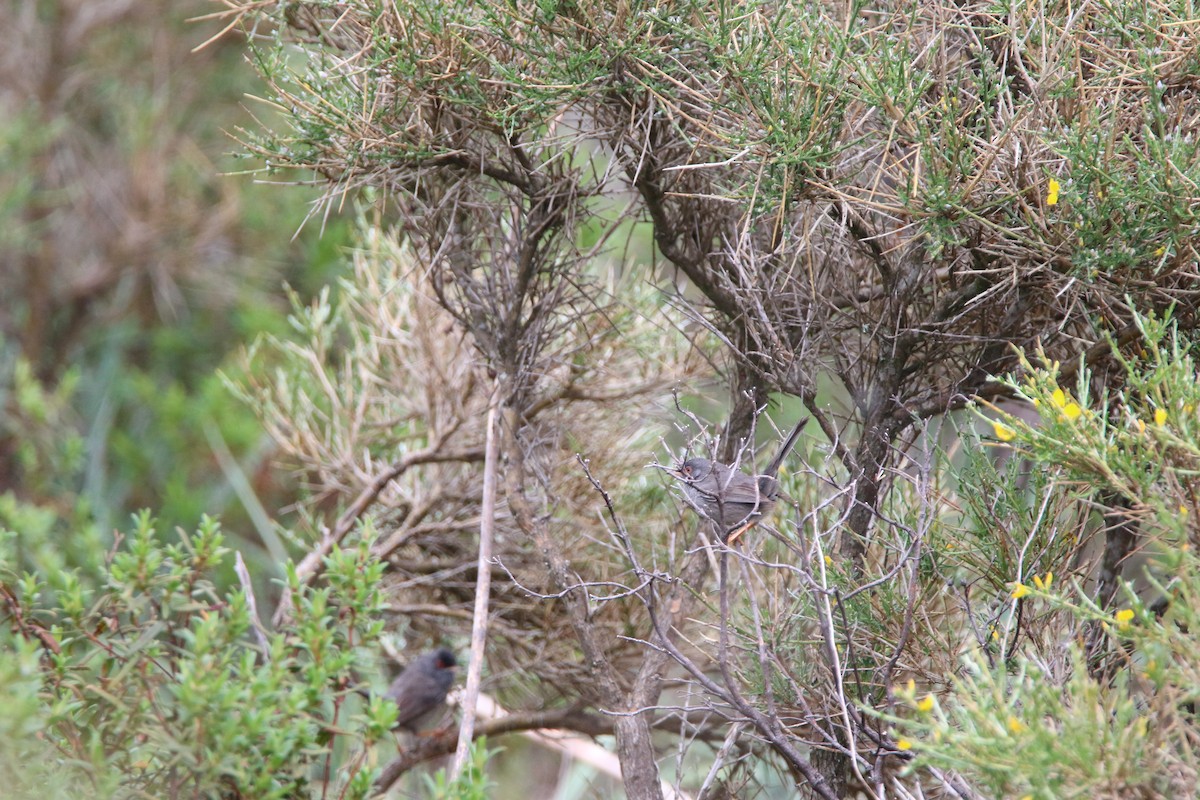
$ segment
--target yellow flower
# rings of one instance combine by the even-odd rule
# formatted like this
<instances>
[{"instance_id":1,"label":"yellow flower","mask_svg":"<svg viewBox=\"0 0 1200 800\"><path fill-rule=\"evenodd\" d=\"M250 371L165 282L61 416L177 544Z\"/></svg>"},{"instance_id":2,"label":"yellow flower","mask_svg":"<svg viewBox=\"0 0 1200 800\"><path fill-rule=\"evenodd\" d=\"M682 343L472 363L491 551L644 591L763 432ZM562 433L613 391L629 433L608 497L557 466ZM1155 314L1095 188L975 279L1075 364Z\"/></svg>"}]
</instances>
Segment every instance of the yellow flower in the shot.
<instances>
[{"instance_id":1,"label":"yellow flower","mask_svg":"<svg viewBox=\"0 0 1200 800\"><path fill-rule=\"evenodd\" d=\"M1154 252L1155 257L1162 256L1165 252L1165 246L1159 246Z\"/></svg>"},{"instance_id":2,"label":"yellow flower","mask_svg":"<svg viewBox=\"0 0 1200 800\"><path fill-rule=\"evenodd\" d=\"M1166 424L1168 418L1168 414L1166 410L1162 408L1155 409L1155 422L1160 428Z\"/></svg>"},{"instance_id":3,"label":"yellow flower","mask_svg":"<svg viewBox=\"0 0 1200 800\"><path fill-rule=\"evenodd\" d=\"M1119 627L1123 628L1127 627L1130 622L1135 616L1135 612L1131 609L1122 609L1116 613L1115 618Z\"/></svg>"},{"instance_id":4,"label":"yellow flower","mask_svg":"<svg viewBox=\"0 0 1200 800\"><path fill-rule=\"evenodd\" d=\"M1181 516L1186 517L1189 512L1186 506L1181 504L1178 509Z\"/></svg>"},{"instance_id":5,"label":"yellow flower","mask_svg":"<svg viewBox=\"0 0 1200 800\"><path fill-rule=\"evenodd\" d=\"M1050 178L1048 186L1048 192L1046 200L1047 205L1053 206L1057 204L1060 190L1060 184L1056 179Z\"/></svg>"},{"instance_id":6,"label":"yellow flower","mask_svg":"<svg viewBox=\"0 0 1200 800\"><path fill-rule=\"evenodd\" d=\"M1007 720L1007 726L1010 732L1014 734L1018 734L1024 731L1026 727L1021 721L1014 716L1010 715Z\"/></svg>"},{"instance_id":7,"label":"yellow flower","mask_svg":"<svg viewBox=\"0 0 1200 800\"><path fill-rule=\"evenodd\" d=\"M1017 582L1014 586L1011 596L1015 599L1020 599L1030 594L1030 589L1025 585Z\"/></svg>"},{"instance_id":8,"label":"yellow flower","mask_svg":"<svg viewBox=\"0 0 1200 800\"><path fill-rule=\"evenodd\" d=\"M907 751L912 748L912 744L908 739L902 738L897 741L897 748L903 751Z\"/></svg>"},{"instance_id":9,"label":"yellow flower","mask_svg":"<svg viewBox=\"0 0 1200 800\"><path fill-rule=\"evenodd\" d=\"M1033 576L1033 582L1038 589L1044 591L1048 591L1050 588L1053 581L1053 572L1048 572L1044 578L1037 576Z\"/></svg>"},{"instance_id":10,"label":"yellow flower","mask_svg":"<svg viewBox=\"0 0 1200 800\"><path fill-rule=\"evenodd\" d=\"M1146 427L1144 422L1139 418L1136 422L1138 429L1139 433L1145 433Z\"/></svg>"},{"instance_id":11,"label":"yellow flower","mask_svg":"<svg viewBox=\"0 0 1200 800\"><path fill-rule=\"evenodd\" d=\"M1013 440L1016 436L1016 430L996 420L993 424L994 433L997 439L1003 442L1008 442Z\"/></svg>"},{"instance_id":12,"label":"yellow flower","mask_svg":"<svg viewBox=\"0 0 1200 800\"><path fill-rule=\"evenodd\" d=\"M931 694L921 699L917 704L917 709L922 712L926 713L932 710L934 703L934 699Z\"/></svg>"},{"instance_id":13,"label":"yellow flower","mask_svg":"<svg viewBox=\"0 0 1200 800\"><path fill-rule=\"evenodd\" d=\"M1074 401L1060 388L1056 388L1053 393L1051 399L1054 406L1062 411L1063 417L1069 421L1077 419L1082 413L1081 407Z\"/></svg>"}]
</instances>

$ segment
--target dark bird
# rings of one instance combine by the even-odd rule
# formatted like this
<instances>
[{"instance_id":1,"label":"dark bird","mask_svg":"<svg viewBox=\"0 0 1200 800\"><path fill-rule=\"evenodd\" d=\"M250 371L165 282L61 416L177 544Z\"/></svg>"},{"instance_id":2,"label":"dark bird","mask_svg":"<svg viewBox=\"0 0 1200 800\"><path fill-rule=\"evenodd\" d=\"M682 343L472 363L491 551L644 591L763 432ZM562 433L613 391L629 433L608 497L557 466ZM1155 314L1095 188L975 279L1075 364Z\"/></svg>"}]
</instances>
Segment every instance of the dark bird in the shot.
<instances>
[{"instance_id":1,"label":"dark bird","mask_svg":"<svg viewBox=\"0 0 1200 800\"><path fill-rule=\"evenodd\" d=\"M731 466L701 458L692 458L685 461L672 473L682 484L689 503L701 514L711 520L718 526L722 541L731 546L748 530L756 525L774 506L780 495L780 489L777 477L780 466L791 450L809 418L804 418L798 422L776 455L761 474L750 476Z\"/></svg>"},{"instance_id":2,"label":"dark bird","mask_svg":"<svg viewBox=\"0 0 1200 800\"><path fill-rule=\"evenodd\" d=\"M454 669L458 663L452 651L444 647L416 657L392 683L385 695L396 702L399 709L395 727L404 728L415 734L422 723L441 707L454 681Z\"/></svg>"}]
</instances>

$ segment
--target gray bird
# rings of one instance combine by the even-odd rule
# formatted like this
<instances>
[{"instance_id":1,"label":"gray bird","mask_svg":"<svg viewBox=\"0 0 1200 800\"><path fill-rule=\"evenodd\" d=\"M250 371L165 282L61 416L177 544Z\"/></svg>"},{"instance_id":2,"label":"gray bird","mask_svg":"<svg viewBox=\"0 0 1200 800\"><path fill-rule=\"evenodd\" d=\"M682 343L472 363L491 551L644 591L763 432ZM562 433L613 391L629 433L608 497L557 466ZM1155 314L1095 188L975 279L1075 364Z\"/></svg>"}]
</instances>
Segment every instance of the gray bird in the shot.
<instances>
[{"instance_id":1,"label":"gray bird","mask_svg":"<svg viewBox=\"0 0 1200 800\"><path fill-rule=\"evenodd\" d=\"M780 489L777 477L778 471L808 420L804 417L797 424L764 471L757 475L748 475L731 466L701 458L688 459L672 472L681 483L689 501L698 512L716 523L723 541L732 547L737 539L769 513L780 496Z\"/></svg>"},{"instance_id":2,"label":"gray bird","mask_svg":"<svg viewBox=\"0 0 1200 800\"><path fill-rule=\"evenodd\" d=\"M458 663L452 651L444 647L416 657L392 683L385 695L396 702L399 710L395 726L406 729L415 734L423 722L441 707L454 681L454 669Z\"/></svg>"}]
</instances>

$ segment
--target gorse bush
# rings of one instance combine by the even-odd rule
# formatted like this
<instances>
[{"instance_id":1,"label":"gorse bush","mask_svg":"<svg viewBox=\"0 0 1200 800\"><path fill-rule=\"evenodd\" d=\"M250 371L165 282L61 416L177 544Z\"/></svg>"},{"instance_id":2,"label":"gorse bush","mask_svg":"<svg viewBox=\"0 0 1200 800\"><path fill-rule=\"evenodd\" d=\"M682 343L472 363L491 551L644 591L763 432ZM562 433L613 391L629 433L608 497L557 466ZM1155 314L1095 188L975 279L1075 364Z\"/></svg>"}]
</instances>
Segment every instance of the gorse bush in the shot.
<instances>
[{"instance_id":1,"label":"gorse bush","mask_svg":"<svg viewBox=\"0 0 1200 800\"><path fill-rule=\"evenodd\" d=\"M947 694L927 694L914 684L900 690L912 713L898 722L903 746L918 754L916 764L955 770L993 796L1044 798L1192 797L1200 786L1196 766L1200 761L1192 706L1200 668L1200 528L1196 523L1197 467L1200 463L1200 392L1192 346L1169 318L1140 318L1141 344L1132 354L1115 353L1124 370L1121 389L1089 403L1090 374L1082 370L1073 386L1059 385L1059 364L1024 361L1024 377L1009 384L1038 411L1036 422L992 411L995 439L1053 482L1121 495L1124 519L1095 522L1085 514L1059 534L1098 538L1105 524L1136 524L1136 542L1114 564L1121 582L1109 606L1094 600L1108 560L1076 558L1078 543L1054 559L1032 547L1026 572L1009 584L1009 610L993 624L996 636L964 656L964 665ZM1025 637L1043 644L1033 648L1011 646Z\"/></svg>"}]
</instances>

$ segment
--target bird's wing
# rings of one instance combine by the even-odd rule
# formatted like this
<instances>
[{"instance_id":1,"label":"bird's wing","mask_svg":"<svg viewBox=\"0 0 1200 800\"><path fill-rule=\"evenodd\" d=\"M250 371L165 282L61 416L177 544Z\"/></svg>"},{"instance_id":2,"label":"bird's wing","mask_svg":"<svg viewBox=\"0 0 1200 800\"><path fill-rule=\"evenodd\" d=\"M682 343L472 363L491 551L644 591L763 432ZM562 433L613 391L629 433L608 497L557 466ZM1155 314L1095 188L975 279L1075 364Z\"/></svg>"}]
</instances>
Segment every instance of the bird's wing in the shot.
<instances>
[{"instance_id":1,"label":"bird's wing","mask_svg":"<svg viewBox=\"0 0 1200 800\"><path fill-rule=\"evenodd\" d=\"M751 507L756 507L774 500L778 492L778 482L767 476L758 476L757 479L748 475L739 474L730 480L722 496L723 503L730 505L743 505Z\"/></svg>"},{"instance_id":2,"label":"bird's wing","mask_svg":"<svg viewBox=\"0 0 1200 800\"><path fill-rule=\"evenodd\" d=\"M437 666L426 656L421 656L402 672L396 679L388 690L388 694L397 704L399 710L396 724L401 727L409 725L437 706L444 700L447 688L438 679ZM427 664L421 660L428 660Z\"/></svg>"}]
</instances>

